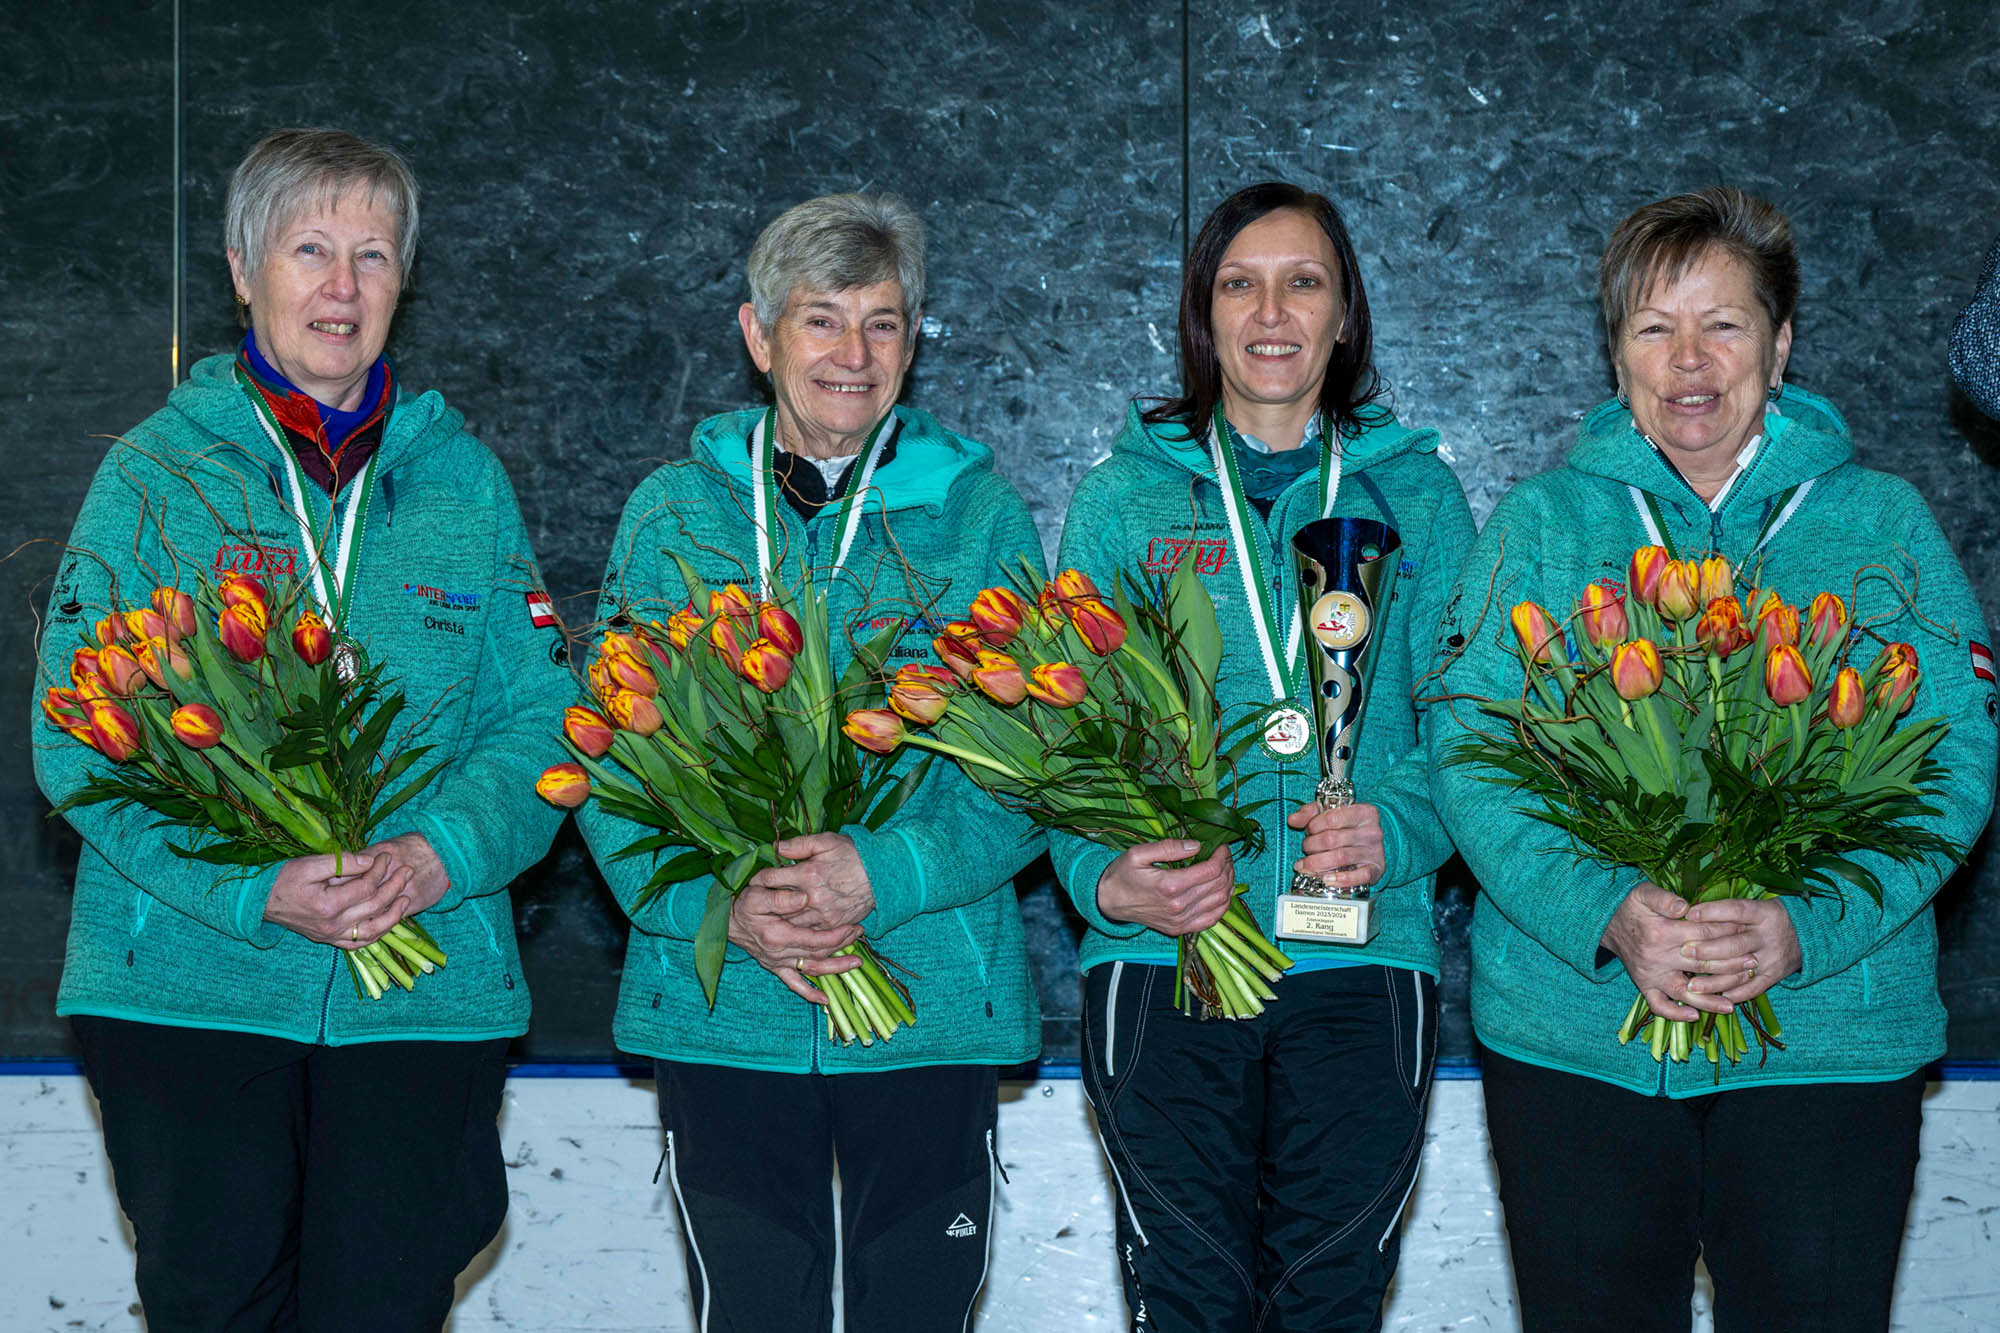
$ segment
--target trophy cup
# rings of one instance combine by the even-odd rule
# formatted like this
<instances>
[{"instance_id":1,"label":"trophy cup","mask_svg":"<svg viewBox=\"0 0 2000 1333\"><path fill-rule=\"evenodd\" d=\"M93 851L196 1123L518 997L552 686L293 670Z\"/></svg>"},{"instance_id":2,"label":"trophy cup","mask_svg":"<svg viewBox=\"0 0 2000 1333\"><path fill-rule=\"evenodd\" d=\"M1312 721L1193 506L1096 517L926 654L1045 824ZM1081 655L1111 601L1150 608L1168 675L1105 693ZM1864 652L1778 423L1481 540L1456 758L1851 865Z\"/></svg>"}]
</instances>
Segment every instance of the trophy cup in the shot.
<instances>
[{"instance_id":1,"label":"trophy cup","mask_svg":"<svg viewBox=\"0 0 2000 1333\"><path fill-rule=\"evenodd\" d=\"M1365 694L1362 666L1393 583L1386 587L1396 563L1390 559L1400 548L1399 534L1382 522L1356 518L1323 518L1307 524L1293 538L1308 660L1312 679L1322 775L1316 790L1317 803L1327 807L1353 804L1352 766ZM1291 892L1278 897L1275 935L1279 937L1327 943L1367 944L1379 930L1370 888L1334 888L1315 875L1296 874Z\"/></svg>"}]
</instances>

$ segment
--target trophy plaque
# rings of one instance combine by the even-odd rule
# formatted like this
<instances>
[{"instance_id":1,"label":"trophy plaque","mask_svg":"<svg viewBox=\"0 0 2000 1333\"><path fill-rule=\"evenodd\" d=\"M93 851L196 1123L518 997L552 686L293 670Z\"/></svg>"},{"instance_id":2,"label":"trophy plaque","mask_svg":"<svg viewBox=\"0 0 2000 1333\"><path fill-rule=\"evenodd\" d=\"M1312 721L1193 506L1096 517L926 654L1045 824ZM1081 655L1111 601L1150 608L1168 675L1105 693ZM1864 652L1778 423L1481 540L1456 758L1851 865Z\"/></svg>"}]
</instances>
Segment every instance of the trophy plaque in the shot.
<instances>
[{"instance_id":1,"label":"trophy plaque","mask_svg":"<svg viewBox=\"0 0 2000 1333\"><path fill-rule=\"evenodd\" d=\"M1292 539L1299 576L1300 612L1304 619L1304 644L1312 685L1321 774L1314 798L1324 807L1353 804L1355 797L1351 774L1365 697L1364 662L1393 587L1394 555L1400 548L1398 533L1380 521L1356 518L1323 518L1307 524ZM1325 943L1366 944L1376 935L1380 922L1373 910L1372 887L1335 888L1314 875L1296 874L1291 891L1278 897L1275 934L1280 938Z\"/></svg>"}]
</instances>

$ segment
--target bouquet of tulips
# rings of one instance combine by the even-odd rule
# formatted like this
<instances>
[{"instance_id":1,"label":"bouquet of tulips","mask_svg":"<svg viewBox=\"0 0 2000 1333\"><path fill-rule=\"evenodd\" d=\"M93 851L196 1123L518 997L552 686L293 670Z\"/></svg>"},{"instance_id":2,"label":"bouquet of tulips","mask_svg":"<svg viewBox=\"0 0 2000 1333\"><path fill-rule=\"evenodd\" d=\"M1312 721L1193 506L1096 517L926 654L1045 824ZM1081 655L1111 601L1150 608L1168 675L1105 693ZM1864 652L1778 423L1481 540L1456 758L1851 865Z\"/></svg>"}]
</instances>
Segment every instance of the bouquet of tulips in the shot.
<instances>
[{"instance_id":1,"label":"bouquet of tulips","mask_svg":"<svg viewBox=\"0 0 2000 1333\"><path fill-rule=\"evenodd\" d=\"M1109 601L1086 575L1070 569L1043 587L1024 563L1012 587L990 587L976 594L965 620L951 622L932 644L943 665L905 664L888 687L888 708L859 709L848 716L846 733L864 748L885 754L906 743L951 757L983 789L1041 823L1121 850L1174 836L1197 840L1200 860L1227 842L1261 846L1261 828L1245 809L1221 800L1221 782L1255 738L1254 730L1225 750L1213 688L1223 648L1214 608L1191 565L1184 560L1178 573L1152 596L1131 596L1116 586ZM1243 885L1218 923L1179 940L1175 1001L1207 1017L1246 1018L1261 1012L1275 981L1293 962L1266 939L1240 897Z\"/></svg>"},{"instance_id":2,"label":"bouquet of tulips","mask_svg":"<svg viewBox=\"0 0 2000 1333\"><path fill-rule=\"evenodd\" d=\"M95 637L73 650L69 685L47 689L42 708L49 723L111 759L116 767L94 775L54 812L107 801L144 806L161 816L160 825L190 829L194 836L168 848L182 857L224 866L263 867L304 855L341 854L369 844L373 828L427 785L445 765L441 761L396 787L431 746L383 748L406 700L386 687L377 668L345 677L333 664L334 637L293 580L267 587L254 576L230 572L214 587L201 580L192 595L174 588L155 588L148 606L115 611L94 624ZM393 984L405 989L446 962L444 952L414 918L405 918L374 944L342 950L358 992L376 1000Z\"/></svg>"},{"instance_id":3,"label":"bouquet of tulips","mask_svg":"<svg viewBox=\"0 0 2000 1333\"><path fill-rule=\"evenodd\" d=\"M901 808L926 775L928 760L893 781L890 762L866 761L840 739L840 718L867 690L902 626L894 623L863 645L837 681L832 669L826 596L804 571L796 588L772 584L773 601L755 603L738 584L713 591L677 556L691 601L662 624L653 621L604 635L586 672L594 703L567 708L562 731L574 761L549 767L537 781L537 792L556 805L573 809L593 796L607 812L656 830L621 849L618 859L653 854L657 866L636 900L641 908L671 885L706 875L713 880L693 946L697 975L713 1007L724 963L731 903L758 868L779 864L776 841L857 824L876 830ZM883 967L864 937L837 952L861 958L861 967L811 979L825 996L828 1037L869 1046L916 1020L907 992Z\"/></svg>"},{"instance_id":4,"label":"bouquet of tulips","mask_svg":"<svg viewBox=\"0 0 2000 1333\"><path fill-rule=\"evenodd\" d=\"M1913 647L1889 642L1864 669L1850 663L1865 631L1851 625L1845 603L1833 592L1818 593L1804 613L1767 589L1737 595L1738 574L1724 558L1678 562L1661 546L1635 551L1623 593L1596 582L1586 587L1563 624L1533 601L1515 605L1510 620L1527 679L1518 698L1480 701L1483 710L1512 723L1511 734L1470 739L1450 759L1500 769L1490 778L1540 798L1535 816L1567 832L1586 857L1606 866L1630 866L1691 903L1734 898L1841 898L1849 886L1881 902L1880 881L1854 854L1872 850L1902 864L1955 854L1950 842L1914 822L1938 811L1929 803L1944 772L1927 756L1947 731L1941 718L1899 723L1911 706L1920 671ZM1698 1049L1718 1068L1749 1053L1746 1018L1764 1057L1782 1046L1780 1025L1766 993L1743 1007L1696 1021L1663 1021L1637 996L1617 1034L1621 1043L1643 1038L1655 1059L1687 1060Z\"/></svg>"}]
</instances>

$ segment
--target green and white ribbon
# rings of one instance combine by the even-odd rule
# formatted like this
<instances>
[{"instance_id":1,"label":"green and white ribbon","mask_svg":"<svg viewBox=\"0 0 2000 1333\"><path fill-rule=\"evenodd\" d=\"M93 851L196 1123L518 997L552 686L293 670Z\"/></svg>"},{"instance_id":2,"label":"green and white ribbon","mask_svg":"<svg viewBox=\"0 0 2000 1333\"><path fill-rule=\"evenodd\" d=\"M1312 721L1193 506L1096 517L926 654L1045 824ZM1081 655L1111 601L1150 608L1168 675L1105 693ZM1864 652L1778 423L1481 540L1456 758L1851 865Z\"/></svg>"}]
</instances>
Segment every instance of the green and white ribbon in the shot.
<instances>
[{"instance_id":1,"label":"green and white ribbon","mask_svg":"<svg viewBox=\"0 0 2000 1333\"><path fill-rule=\"evenodd\" d=\"M350 576L360 548L381 453L377 449L357 479L350 483L344 512L330 500L324 520L307 501L302 474L287 437L254 384L238 366L236 375L257 419L274 446L284 468L292 510L311 575L308 584L328 626L335 636L343 636L355 583Z\"/></svg>"},{"instance_id":2,"label":"green and white ribbon","mask_svg":"<svg viewBox=\"0 0 2000 1333\"><path fill-rule=\"evenodd\" d=\"M1765 518L1756 541L1737 564L1746 565L1791 520L1812 488L1815 479L1809 478L1781 494ZM1666 550L1671 559L1680 559L1678 552L1668 532L1666 522L1656 497L1636 486L1628 483L1629 495L1650 543Z\"/></svg>"},{"instance_id":3,"label":"green and white ribbon","mask_svg":"<svg viewBox=\"0 0 2000 1333\"><path fill-rule=\"evenodd\" d=\"M776 557L776 538L781 529L777 508L777 488L775 483L776 421L775 408L769 408L754 428L750 443L752 505L760 597L769 598ZM835 552L827 577L836 576L844 566L860 528L866 500L883 453L900 426L892 408L871 431L837 511Z\"/></svg>"},{"instance_id":4,"label":"green and white ribbon","mask_svg":"<svg viewBox=\"0 0 2000 1333\"><path fill-rule=\"evenodd\" d=\"M1238 454L1241 446L1218 404L1208 437L1238 570L1252 614L1253 627L1274 702L1289 702L1304 684L1304 669L1301 657L1302 623L1298 615L1289 616L1289 632L1281 632L1275 606L1276 593L1266 576L1261 548L1244 491ZM1338 492L1341 476L1341 455L1326 415L1321 415L1317 517L1330 517Z\"/></svg>"}]
</instances>

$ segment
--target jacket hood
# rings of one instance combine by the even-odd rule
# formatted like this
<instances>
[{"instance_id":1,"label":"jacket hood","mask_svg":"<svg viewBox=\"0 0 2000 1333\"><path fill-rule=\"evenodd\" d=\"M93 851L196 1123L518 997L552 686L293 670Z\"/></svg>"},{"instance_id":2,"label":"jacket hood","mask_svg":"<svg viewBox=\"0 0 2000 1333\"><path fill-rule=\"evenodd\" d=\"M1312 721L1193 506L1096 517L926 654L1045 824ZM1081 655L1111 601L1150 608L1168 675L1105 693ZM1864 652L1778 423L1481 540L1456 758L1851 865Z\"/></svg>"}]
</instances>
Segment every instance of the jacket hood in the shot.
<instances>
[{"instance_id":1,"label":"jacket hood","mask_svg":"<svg viewBox=\"0 0 2000 1333\"><path fill-rule=\"evenodd\" d=\"M1126 454L1157 461L1202 478L1212 474L1214 466L1204 432L1191 437L1179 422L1149 423L1142 421L1140 403L1136 398L1128 407L1127 420L1113 444L1113 455ZM1388 410L1371 406L1358 415L1356 433L1344 437L1342 453L1343 472L1354 473L1378 466L1404 454L1435 452L1441 438L1436 430L1403 426Z\"/></svg>"},{"instance_id":2,"label":"jacket hood","mask_svg":"<svg viewBox=\"0 0 2000 1333\"><path fill-rule=\"evenodd\" d=\"M946 430L929 413L899 404L893 410L901 425L893 458L875 472L873 489L864 499L864 514L922 507L941 514L952 487L964 478L993 470L993 455L986 446ZM697 424L692 437L692 460L719 470L732 488L747 494L751 486L748 441L766 409L754 408L714 415Z\"/></svg>"},{"instance_id":3,"label":"jacket hood","mask_svg":"<svg viewBox=\"0 0 2000 1333\"><path fill-rule=\"evenodd\" d=\"M1844 418L1829 401L1806 390L1788 385L1779 401L1768 406L1764 420L1765 444L1728 498L1759 501L1806 480L1821 476L1852 460L1852 437ZM1601 403L1587 413L1566 462L1577 470L1634 486L1653 495L1687 495L1687 485L1656 448L1637 430L1631 411L1613 399Z\"/></svg>"},{"instance_id":4,"label":"jacket hood","mask_svg":"<svg viewBox=\"0 0 2000 1333\"><path fill-rule=\"evenodd\" d=\"M216 355L199 360L191 369L189 379L171 391L167 409L180 413L200 430L232 446L281 483L282 473L277 445L267 436L243 388L235 378L233 355ZM383 471L391 472L414 458L431 453L462 433L465 417L434 390L412 395L398 383L378 453Z\"/></svg>"}]
</instances>

